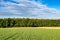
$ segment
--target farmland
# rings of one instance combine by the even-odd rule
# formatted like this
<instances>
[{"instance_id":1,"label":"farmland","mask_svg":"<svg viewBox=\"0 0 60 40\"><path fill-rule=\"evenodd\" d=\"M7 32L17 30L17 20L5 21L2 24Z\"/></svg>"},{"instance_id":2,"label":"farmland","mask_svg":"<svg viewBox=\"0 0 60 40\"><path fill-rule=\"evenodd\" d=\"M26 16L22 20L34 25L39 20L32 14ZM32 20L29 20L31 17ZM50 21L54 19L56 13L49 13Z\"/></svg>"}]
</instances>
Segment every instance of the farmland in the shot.
<instances>
[{"instance_id":1,"label":"farmland","mask_svg":"<svg viewBox=\"0 0 60 40\"><path fill-rule=\"evenodd\" d=\"M39 27L21 27L19 28L0 28L0 40L60 40L60 29L58 28L53 28L51 29L50 27L50 30L47 26L47 28Z\"/></svg>"}]
</instances>

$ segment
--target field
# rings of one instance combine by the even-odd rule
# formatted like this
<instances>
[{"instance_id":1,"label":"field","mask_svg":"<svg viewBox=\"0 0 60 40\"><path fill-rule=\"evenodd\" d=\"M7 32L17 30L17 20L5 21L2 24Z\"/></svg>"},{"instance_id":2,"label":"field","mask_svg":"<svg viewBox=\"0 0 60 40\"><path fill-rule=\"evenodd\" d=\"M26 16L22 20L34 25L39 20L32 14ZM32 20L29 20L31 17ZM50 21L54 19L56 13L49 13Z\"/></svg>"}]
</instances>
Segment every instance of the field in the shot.
<instances>
[{"instance_id":1,"label":"field","mask_svg":"<svg viewBox=\"0 0 60 40\"><path fill-rule=\"evenodd\" d=\"M0 40L60 40L60 28L58 27L59 28L55 27L57 28L51 27L53 28L46 27L48 28L43 27L39 27L41 28L37 27L33 28L35 27L26 27L28 28L24 27L25 28L22 27L20 28L0 28Z\"/></svg>"}]
</instances>

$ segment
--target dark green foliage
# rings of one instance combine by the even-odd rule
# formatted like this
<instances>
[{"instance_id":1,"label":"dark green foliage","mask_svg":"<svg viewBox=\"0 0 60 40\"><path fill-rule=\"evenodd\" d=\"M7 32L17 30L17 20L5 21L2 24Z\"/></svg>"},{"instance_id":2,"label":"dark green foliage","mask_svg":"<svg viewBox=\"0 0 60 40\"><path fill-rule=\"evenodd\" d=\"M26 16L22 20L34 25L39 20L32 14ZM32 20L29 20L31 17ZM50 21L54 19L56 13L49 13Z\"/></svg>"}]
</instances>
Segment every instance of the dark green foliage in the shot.
<instances>
[{"instance_id":1,"label":"dark green foliage","mask_svg":"<svg viewBox=\"0 0 60 40\"><path fill-rule=\"evenodd\" d=\"M23 18L3 18L5 19L0 19L0 26L1 28L12 27L55 27L60 26L60 20L55 20L43 19L35 19Z\"/></svg>"}]
</instances>

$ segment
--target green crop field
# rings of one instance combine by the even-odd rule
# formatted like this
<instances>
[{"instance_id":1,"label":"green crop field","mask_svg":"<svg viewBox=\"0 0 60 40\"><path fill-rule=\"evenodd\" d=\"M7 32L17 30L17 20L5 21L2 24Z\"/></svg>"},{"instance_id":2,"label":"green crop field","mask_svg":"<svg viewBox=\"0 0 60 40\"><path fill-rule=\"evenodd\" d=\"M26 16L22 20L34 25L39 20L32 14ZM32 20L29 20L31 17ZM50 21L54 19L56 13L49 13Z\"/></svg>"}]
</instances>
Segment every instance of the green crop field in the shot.
<instances>
[{"instance_id":1,"label":"green crop field","mask_svg":"<svg viewBox=\"0 0 60 40\"><path fill-rule=\"evenodd\" d=\"M0 28L0 40L60 40L60 29L49 29L37 28L32 28L34 27L29 28L25 28L21 27L23 28Z\"/></svg>"}]
</instances>

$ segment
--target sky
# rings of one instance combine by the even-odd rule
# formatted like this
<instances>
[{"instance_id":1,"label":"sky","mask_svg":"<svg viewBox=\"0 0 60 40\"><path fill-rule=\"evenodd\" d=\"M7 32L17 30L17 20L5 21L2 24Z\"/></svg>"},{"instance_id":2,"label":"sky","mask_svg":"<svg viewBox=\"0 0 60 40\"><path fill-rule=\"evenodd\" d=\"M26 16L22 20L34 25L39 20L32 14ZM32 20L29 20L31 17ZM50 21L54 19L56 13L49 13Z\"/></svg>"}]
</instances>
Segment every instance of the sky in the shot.
<instances>
[{"instance_id":1,"label":"sky","mask_svg":"<svg viewBox=\"0 0 60 40\"><path fill-rule=\"evenodd\" d=\"M35 18L48 19L60 19L60 0L0 0L0 18L25 18L23 17L28 18Z\"/></svg>"}]
</instances>

